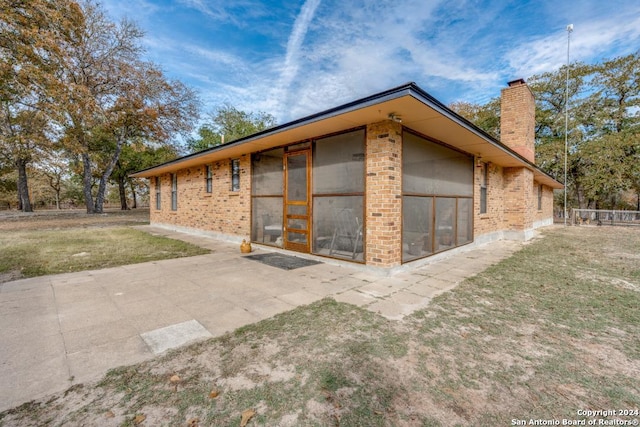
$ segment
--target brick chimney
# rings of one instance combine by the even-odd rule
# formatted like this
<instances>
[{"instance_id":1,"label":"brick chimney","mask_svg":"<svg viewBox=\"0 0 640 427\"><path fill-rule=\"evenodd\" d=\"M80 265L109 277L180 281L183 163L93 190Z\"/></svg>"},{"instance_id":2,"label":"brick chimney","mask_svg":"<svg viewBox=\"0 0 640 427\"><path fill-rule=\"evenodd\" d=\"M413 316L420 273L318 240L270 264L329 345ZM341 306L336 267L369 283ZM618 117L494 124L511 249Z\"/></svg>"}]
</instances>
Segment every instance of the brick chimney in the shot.
<instances>
[{"instance_id":1,"label":"brick chimney","mask_svg":"<svg viewBox=\"0 0 640 427\"><path fill-rule=\"evenodd\" d=\"M518 79L508 83L508 87L501 90L501 142L531 162L535 163L535 149L534 145L535 137L535 102L534 97L530 89L523 79Z\"/></svg>"}]
</instances>

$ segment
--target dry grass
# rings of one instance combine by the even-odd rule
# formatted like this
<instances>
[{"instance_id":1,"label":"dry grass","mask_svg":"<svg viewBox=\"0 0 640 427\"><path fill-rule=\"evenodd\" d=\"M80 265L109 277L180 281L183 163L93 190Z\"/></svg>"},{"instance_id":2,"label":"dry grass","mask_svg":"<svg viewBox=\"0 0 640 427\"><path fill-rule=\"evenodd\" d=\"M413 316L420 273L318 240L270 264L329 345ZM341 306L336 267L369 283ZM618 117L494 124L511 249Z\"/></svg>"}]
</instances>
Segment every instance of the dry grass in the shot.
<instances>
[{"instance_id":1,"label":"dry grass","mask_svg":"<svg viewBox=\"0 0 640 427\"><path fill-rule=\"evenodd\" d=\"M112 370L101 382L80 386L40 402L33 402L0 414L0 425L176 425L240 425L241 415L248 408L256 412L247 425L292 426L336 425L351 426L512 425L512 419L585 419L576 412L587 409L640 409L640 347L640 229L571 227L553 229L511 257L435 299L429 307L403 322L392 322L365 310L328 300L302 307L209 341L182 349L143 364ZM176 386L169 380L174 374L180 378Z\"/></svg>"},{"instance_id":2,"label":"dry grass","mask_svg":"<svg viewBox=\"0 0 640 427\"><path fill-rule=\"evenodd\" d=\"M25 213L17 211L0 211L0 231L13 231L56 230L72 228L91 228L117 226L140 225L149 224L149 208L123 211L114 209L105 210L104 214L88 214L83 210L46 210L36 211L32 213Z\"/></svg>"},{"instance_id":3,"label":"dry grass","mask_svg":"<svg viewBox=\"0 0 640 427\"><path fill-rule=\"evenodd\" d=\"M28 215L16 213L10 215L4 212L0 229L0 283L21 278L118 266L148 261L197 255L207 253L207 250L182 242L148 234L128 227L128 225L138 225L148 223L148 210L138 211L115 211L100 215L88 215L82 212L56 211L40 212Z\"/></svg>"}]
</instances>

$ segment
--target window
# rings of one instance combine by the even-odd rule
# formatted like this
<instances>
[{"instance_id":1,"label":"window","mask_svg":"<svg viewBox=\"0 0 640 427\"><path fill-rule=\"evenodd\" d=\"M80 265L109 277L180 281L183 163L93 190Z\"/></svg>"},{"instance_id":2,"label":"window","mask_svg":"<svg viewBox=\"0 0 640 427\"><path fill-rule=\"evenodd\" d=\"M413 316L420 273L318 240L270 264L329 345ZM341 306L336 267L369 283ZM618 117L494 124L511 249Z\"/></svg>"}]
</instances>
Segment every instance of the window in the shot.
<instances>
[{"instance_id":1,"label":"window","mask_svg":"<svg viewBox=\"0 0 640 427\"><path fill-rule=\"evenodd\" d=\"M538 199L538 210L542 210L542 201L543 187L542 185L538 185L538 195L537 193Z\"/></svg>"},{"instance_id":2,"label":"window","mask_svg":"<svg viewBox=\"0 0 640 427\"><path fill-rule=\"evenodd\" d=\"M231 162L231 191L237 192L240 191L240 166L239 159L232 159Z\"/></svg>"},{"instance_id":3,"label":"window","mask_svg":"<svg viewBox=\"0 0 640 427\"><path fill-rule=\"evenodd\" d=\"M160 177L155 177L155 188L156 204L156 208L157 210L161 210L161 181Z\"/></svg>"},{"instance_id":4,"label":"window","mask_svg":"<svg viewBox=\"0 0 640 427\"><path fill-rule=\"evenodd\" d=\"M403 156L402 261L406 262L471 242L473 238L473 194L474 166L472 157L405 131L403 135Z\"/></svg>"},{"instance_id":5,"label":"window","mask_svg":"<svg viewBox=\"0 0 640 427\"><path fill-rule=\"evenodd\" d=\"M481 163L481 172L480 195L480 214L484 214L487 213L487 195L488 173L488 167L487 163Z\"/></svg>"},{"instance_id":6,"label":"window","mask_svg":"<svg viewBox=\"0 0 640 427\"><path fill-rule=\"evenodd\" d=\"M171 192L171 209L174 211L178 210L177 209L177 174L171 174L172 183Z\"/></svg>"},{"instance_id":7,"label":"window","mask_svg":"<svg viewBox=\"0 0 640 427\"><path fill-rule=\"evenodd\" d=\"M213 179L212 172L212 168L210 165L206 165L208 166L205 166L206 180L206 192L208 193L212 193L212 185Z\"/></svg>"}]
</instances>

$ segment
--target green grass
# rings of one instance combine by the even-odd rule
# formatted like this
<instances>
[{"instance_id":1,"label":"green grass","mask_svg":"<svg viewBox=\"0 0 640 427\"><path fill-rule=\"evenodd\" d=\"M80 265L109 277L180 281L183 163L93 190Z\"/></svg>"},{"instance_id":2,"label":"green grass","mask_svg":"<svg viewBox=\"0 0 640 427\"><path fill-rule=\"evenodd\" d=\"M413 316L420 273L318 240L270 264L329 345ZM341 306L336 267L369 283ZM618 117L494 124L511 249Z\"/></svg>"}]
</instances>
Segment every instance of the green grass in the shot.
<instances>
[{"instance_id":1,"label":"green grass","mask_svg":"<svg viewBox=\"0 0 640 427\"><path fill-rule=\"evenodd\" d=\"M111 267L149 261L205 254L209 251L184 242L157 236L127 227L110 227L106 228L71 228L56 230L9 231L0 232L0 274L19 271L22 277L30 277Z\"/></svg>"},{"instance_id":2,"label":"green grass","mask_svg":"<svg viewBox=\"0 0 640 427\"><path fill-rule=\"evenodd\" d=\"M188 420L198 417L200 425L217 426L239 425L241 412L252 407L257 412L248 425L345 426L463 426L511 425L511 419L579 419L579 409L640 409L640 387L637 374L640 370L640 284L639 278L640 229L576 228L553 229L512 256L433 300L429 307L400 322L389 321L369 311L327 299L239 329L221 337L178 350L142 364L113 370L100 381L41 402L30 403L0 415L0 425L64 425L100 425L109 411L114 415L109 424L133 426L136 413L148 418L142 425L186 425ZM168 380L175 373L182 379L176 391ZM218 398L209 398L210 390L220 391Z\"/></svg>"}]
</instances>

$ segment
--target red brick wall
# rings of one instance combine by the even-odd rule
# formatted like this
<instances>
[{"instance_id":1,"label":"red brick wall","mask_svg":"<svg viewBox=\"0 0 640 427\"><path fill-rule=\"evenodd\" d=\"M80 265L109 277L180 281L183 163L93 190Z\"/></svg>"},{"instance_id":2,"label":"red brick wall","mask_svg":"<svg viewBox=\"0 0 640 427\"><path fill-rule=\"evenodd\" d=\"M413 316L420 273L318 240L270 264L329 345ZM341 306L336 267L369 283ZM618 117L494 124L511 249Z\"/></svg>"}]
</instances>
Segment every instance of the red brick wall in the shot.
<instances>
[{"instance_id":1,"label":"red brick wall","mask_svg":"<svg viewBox=\"0 0 640 427\"><path fill-rule=\"evenodd\" d=\"M249 237L251 212L250 197L251 186L250 165L250 155L243 155L240 159L240 192L231 192L231 158L211 164L213 175L213 186L212 193L207 193L205 183L205 165L184 169L177 171L178 179L178 207L176 211L171 211L171 174L161 175L161 194L162 210L155 210L155 179L151 179L152 202L150 212L151 222L186 227L225 234Z\"/></svg>"}]
</instances>

